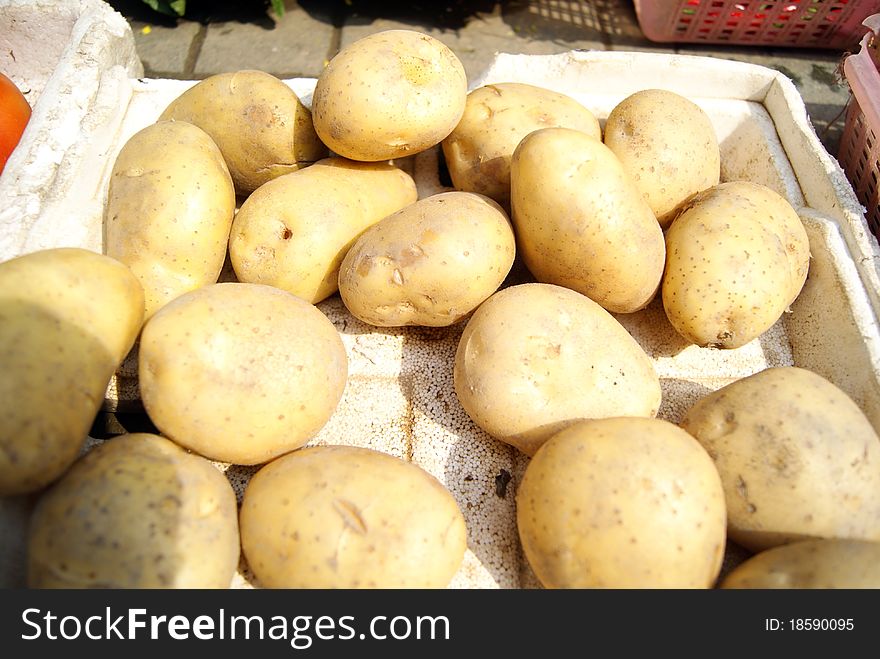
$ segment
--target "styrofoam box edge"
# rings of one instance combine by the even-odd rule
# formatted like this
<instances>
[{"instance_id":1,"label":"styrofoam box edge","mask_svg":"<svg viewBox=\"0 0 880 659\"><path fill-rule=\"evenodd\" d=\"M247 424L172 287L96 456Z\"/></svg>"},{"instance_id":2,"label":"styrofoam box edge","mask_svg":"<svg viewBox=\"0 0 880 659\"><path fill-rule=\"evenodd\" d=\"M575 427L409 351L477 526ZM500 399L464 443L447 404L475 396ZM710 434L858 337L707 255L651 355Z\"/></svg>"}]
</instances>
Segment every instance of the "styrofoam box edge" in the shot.
<instances>
[{"instance_id":1,"label":"styrofoam box edge","mask_svg":"<svg viewBox=\"0 0 880 659\"><path fill-rule=\"evenodd\" d=\"M75 219L78 213L75 181L80 180L85 154L97 140L106 139L105 125L115 123L112 117L126 106L125 97L129 79L143 74L130 26L126 20L101 0L56 0L50 1L0 0L0 9L13 10L25 17L31 12L42 29L48 30L56 19L60 24L58 31L63 34L75 16L67 41L32 110L32 116L19 144L9 159L0 182L0 197L5 201L0 213L0 261L42 247L33 241L32 230L47 219L53 204L62 206L61 214L72 218L51 230L58 235L55 239L73 245L83 242ZM41 40L34 40L30 46L37 50L31 53L19 53L18 58L40 59Z\"/></svg>"}]
</instances>

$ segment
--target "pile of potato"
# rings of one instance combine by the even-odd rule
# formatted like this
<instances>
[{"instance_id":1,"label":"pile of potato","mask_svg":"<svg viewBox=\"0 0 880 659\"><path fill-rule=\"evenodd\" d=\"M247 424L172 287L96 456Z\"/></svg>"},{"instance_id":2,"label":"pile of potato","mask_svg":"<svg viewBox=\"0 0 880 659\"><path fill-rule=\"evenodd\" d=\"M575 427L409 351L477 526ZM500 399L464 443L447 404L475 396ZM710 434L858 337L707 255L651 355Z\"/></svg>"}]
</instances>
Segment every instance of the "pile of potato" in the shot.
<instances>
[{"instance_id":1,"label":"pile of potato","mask_svg":"<svg viewBox=\"0 0 880 659\"><path fill-rule=\"evenodd\" d=\"M464 70L454 53L431 36L399 29L371 35L341 50L318 79L310 112L282 81L256 70L218 75L194 85L124 145L113 167L104 217L105 255L66 248L30 254L0 264L0 407L0 495L41 492L28 539L28 582L33 587L227 587L243 555L259 583L267 587L445 587L459 568L468 543L464 517L448 489L418 466L376 451L342 446L305 447L331 418L347 385L348 361L338 331L314 304L338 293L351 315L377 328L465 326L454 358L454 393L474 424L532 458L516 493L518 533L528 562L545 587L711 587L718 582L727 538L759 554L724 578L728 587L880 586L880 439L858 406L825 378L796 367L766 369L698 400L679 426L657 418L663 392L650 357L612 314L636 313L660 294L669 322L688 342L728 350L757 338L777 321L802 290L809 266L809 242L798 215L780 195L753 182L720 182L720 152L711 122L695 103L665 90L644 90L621 101L603 125L574 99L520 82L490 85L468 92ZM140 399L160 433L117 437L78 457L109 380L137 339ZM419 199L415 184L397 160L440 144L455 190ZM259 466L240 502L210 461ZM517 284L508 279L518 255L535 280ZM227 253L238 281L217 284Z\"/></svg>"}]
</instances>

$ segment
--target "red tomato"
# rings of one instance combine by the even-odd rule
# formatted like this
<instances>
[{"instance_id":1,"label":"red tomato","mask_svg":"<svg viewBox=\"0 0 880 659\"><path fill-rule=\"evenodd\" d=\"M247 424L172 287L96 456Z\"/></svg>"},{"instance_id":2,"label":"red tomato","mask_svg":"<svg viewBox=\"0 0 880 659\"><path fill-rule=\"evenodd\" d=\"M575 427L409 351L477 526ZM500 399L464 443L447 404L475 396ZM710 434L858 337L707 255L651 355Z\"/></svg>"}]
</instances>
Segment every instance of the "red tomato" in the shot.
<instances>
[{"instance_id":1,"label":"red tomato","mask_svg":"<svg viewBox=\"0 0 880 659\"><path fill-rule=\"evenodd\" d=\"M18 143L31 115L31 108L27 101L15 84L4 74L0 73L0 173L2 173L8 158Z\"/></svg>"}]
</instances>

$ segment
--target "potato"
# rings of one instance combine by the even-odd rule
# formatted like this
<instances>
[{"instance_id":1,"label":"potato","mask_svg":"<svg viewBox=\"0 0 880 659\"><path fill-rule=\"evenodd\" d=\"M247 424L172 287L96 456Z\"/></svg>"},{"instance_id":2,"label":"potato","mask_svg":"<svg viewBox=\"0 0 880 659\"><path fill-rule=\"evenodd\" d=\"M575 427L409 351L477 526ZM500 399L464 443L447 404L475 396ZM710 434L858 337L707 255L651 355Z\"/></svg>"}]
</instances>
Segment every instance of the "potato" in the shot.
<instances>
[{"instance_id":1,"label":"potato","mask_svg":"<svg viewBox=\"0 0 880 659\"><path fill-rule=\"evenodd\" d=\"M144 128L126 142L114 163L104 213L104 252L129 266L144 288L146 304L145 319L171 300L186 292L217 281L225 260L230 229L235 211L235 193L228 169L218 148L209 135L194 125L179 121L162 121Z\"/></svg>"},{"instance_id":2,"label":"potato","mask_svg":"<svg viewBox=\"0 0 880 659\"><path fill-rule=\"evenodd\" d=\"M354 316L372 325L386 327L412 325L441 327L458 322L498 289L511 269L515 253L515 239L507 216L495 202L481 195L462 192L448 192L425 198L382 220L361 235L345 257L339 271L339 292L346 306Z\"/></svg>"},{"instance_id":3,"label":"potato","mask_svg":"<svg viewBox=\"0 0 880 659\"><path fill-rule=\"evenodd\" d=\"M551 588L706 588L712 586L720 571L725 547L725 512L722 485L712 461L696 440L678 427L660 419L610 418L578 422L551 437L536 453L526 470L516 496L518 529L525 555L542 584Z\"/></svg>"},{"instance_id":4,"label":"potato","mask_svg":"<svg viewBox=\"0 0 880 659\"><path fill-rule=\"evenodd\" d=\"M415 183L407 173L387 163L362 163L336 157L322 160L310 167L278 178L262 186L248 197L235 217L229 241L230 259L239 281L264 284L284 289L314 304L337 292L339 265L356 238L366 229L386 216L416 201L418 196Z\"/></svg>"},{"instance_id":5,"label":"potato","mask_svg":"<svg viewBox=\"0 0 880 659\"><path fill-rule=\"evenodd\" d=\"M41 497L33 513L28 543L28 586L38 588L228 588L238 566L239 546L235 492L221 472L205 459L188 453L167 439L152 434L130 434L109 440L90 451L59 481Z\"/></svg>"},{"instance_id":6,"label":"potato","mask_svg":"<svg viewBox=\"0 0 880 659\"><path fill-rule=\"evenodd\" d=\"M718 184L720 180L720 151L715 130L707 114L697 105L683 96L666 90L648 89L630 95L613 108L606 121L604 143L614 152L645 198L663 229L670 225L679 206L695 193Z\"/></svg>"},{"instance_id":7,"label":"potato","mask_svg":"<svg viewBox=\"0 0 880 659\"><path fill-rule=\"evenodd\" d=\"M347 378L347 357L340 336L330 321L314 306L282 290L260 284L226 283L212 285L186 294L165 306L145 324L140 341L138 369L141 397L148 416L163 434L181 445L214 460L239 464L260 464L303 445L321 429L333 413L343 393Z\"/></svg>"},{"instance_id":8,"label":"potato","mask_svg":"<svg viewBox=\"0 0 880 659\"><path fill-rule=\"evenodd\" d=\"M527 267L539 281L563 286L582 293L612 312L627 313L639 310L650 302L659 288L664 266L665 248L662 231L650 209L612 152L598 140L584 133L566 128L545 128L528 134L516 148L511 163L511 200L513 225L517 236L517 246Z\"/></svg>"},{"instance_id":9,"label":"potato","mask_svg":"<svg viewBox=\"0 0 880 659\"><path fill-rule=\"evenodd\" d=\"M743 181L724 183L697 194L675 220L666 234L667 262L662 284L663 305L670 323L686 339L700 346L728 349L739 347L758 337L775 323L798 295L805 281L809 265L809 244L806 232L796 212L781 196L762 185Z\"/></svg>"},{"instance_id":10,"label":"potato","mask_svg":"<svg viewBox=\"0 0 880 659\"><path fill-rule=\"evenodd\" d=\"M205 130L217 144L228 166L238 194L245 196L264 183L283 174L301 169L328 155L327 149L315 131L311 114L290 87L270 74L254 69L213 75L197 83L169 104L160 116L160 120L177 120L191 123Z\"/></svg>"},{"instance_id":11,"label":"potato","mask_svg":"<svg viewBox=\"0 0 880 659\"><path fill-rule=\"evenodd\" d=\"M454 53L437 39L419 32L407 30L387 30L364 37L343 48L326 66L317 80L312 103L315 131L334 153L354 160L379 161L412 155L438 144L455 128L464 111L467 92L467 81L463 66Z\"/></svg>"},{"instance_id":12,"label":"potato","mask_svg":"<svg viewBox=\"0 0 880 659\"><path fill-rule=\"evenodd\" d=\"M487 195L508 210L510 206L510 161L516 146L529 132L547 127L564 127L578 130L601 140L600 123L589 110L570 97L547 89L527 84L510 82L487 85L476 89L468 94L464 114L453 132L442 141L442 148L453 184L457 189Z\"/></svg>"},{"instance_id":13,"label":"potato","mask_svg":"<svg viewBox=\"0 0 880 659\"><path fill-rule=\"evenodd\" d=\"M661 394L659 379L648 356L617 320L596 303L574 291L553 285L533 283L510 287L495 294L479 307L468 322L459 342L454 363L454 387L461 405L473 421L490 435L531 455L554 433L580 419L626 416L654 417L659 409Z\"/></svg>"},{"instance_id":14,"label":"potato","mask_svg":"<svg viewBox=\"0 0 880 659\"><path fill-rule=\"evenodd\" d=\"M695 436L712 456L721 475L727 503L730 536L738 544L755 551L798 540L820 538L880 539L880 439L863 413L843 391L816 373L798 367L775 367L741 379L701 398L687 413L680 426Z\"/></svg>"},{"instance_id":15,"label":"potato","mask_svg":"<svg viewBox=\"0 0 880 659\"><path fill-rule=\"evenodd\" d=\"M880 543L854 540L839 540L830 539L802 541L769 549L752 557L730 572L721 583L721 587L727 589L835 589L880 588Z\"/></svg>"},{"instance_id":16,"label":"potato","mask_svg":"<svg viewBox=\"0 0 880 659\"><path fill-rule=\"evenodd\" d=\"M37 491L56 479L73 463L102 404L110 378L131 349L141 325L144 311L143 287L127 267L112 258L79 248L59 248L34 252L0 263L0 464L0 495L20 494Z\"/></svg>"},{"instance_id":17,"label":"potato","mask_svg":"<svg viewBox=\"0 0 880 659\"><path fill-rule=\"evenodd\" d=\"M461 564L466 547L466 531L464 518L451 494L433 477L412 463L369 449L341 446L306 448L280 458L261 468L248 484L242 503L240 515L242 547L249 565L262 586L275 588L445 588Z\"/></svg>"}]
</instances>

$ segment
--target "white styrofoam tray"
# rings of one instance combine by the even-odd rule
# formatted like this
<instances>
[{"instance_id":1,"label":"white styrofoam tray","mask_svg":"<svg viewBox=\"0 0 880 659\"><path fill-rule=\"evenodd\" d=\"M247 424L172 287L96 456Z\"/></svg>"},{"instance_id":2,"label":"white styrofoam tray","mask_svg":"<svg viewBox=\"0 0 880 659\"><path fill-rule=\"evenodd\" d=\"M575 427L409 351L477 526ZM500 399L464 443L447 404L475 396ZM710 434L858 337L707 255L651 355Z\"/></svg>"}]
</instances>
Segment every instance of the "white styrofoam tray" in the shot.
<instances>
[{"instance_id":1,"label":"white styrofoam tray","mask_svg":"<svg viewBox=\"0 0 880 659\"><path fill-rule=\"evenodd\" d=\"M40 248L29 229L39 222L55 224L53 231L63 231L67 240L82 241L78 207L101 195L99 190L79 190L73 182L79 178L83 161L90 149L110 147L100 142L112 137L105 129L105 113L117 108L122 88L143 72L128 21L101 0L0 0L0 68L23 92L32 108L32 115L17 147L11 155L0 178L0 260Z\"/></svg>"},{"instance_id":2,"label":"white styrofoam tray","mask_svg":"<svg viewBox=\"0 0 880 659\"><path fill-rule=\"evenodd\" d=\"M880 429L880 335L878 331L878 257L851 189L836 163L823 149L807 119L802 100L787 77L764 67L702 57L578 51L551 56L500 55L472 86L501 81L529 82L563 92L582 102L603 120L621 98L639 89L660 87L688 96L707 111L720 138L723 180L743 179L765 184L783 194L799 212L810 238L812 261L807 284L789 313L760 338L734 351L718 351L689 345L668 325L659 298L640 313L617 316L653 359L664 391L660 416L676 423L700 396L734 380L771 366L797 364L826 376L850 394ZM336 295L318 305L340 330L350 361L350 379L335 415L311 444L346 444L371 447L417 463L446 484L457 500L468 524L468 552L452 587L528 587L537 585L517 542L514 495L528 458L486 435L471 422L458 403L452 385L452 360L463 325L445 329L409 328L394 330L372 328L352 318ZM131 134L154 121L167 104L195 81L131 80L117 86L118 102L104 106L104 136L85 153L71 192L70 218L47 213L22 230L28 248L77 245L101 251L101 209L114 156ZM438 176L439 148L401 162L415 176L421 197L444 190ZM222 466L239 493L255 468ZM308 104L315 80L299 79L287 82ZM233 585L248 586L250 577L244 565ZM62 228L72 223L79 228L72 234Z\"/></svg>"}]
</instances>

